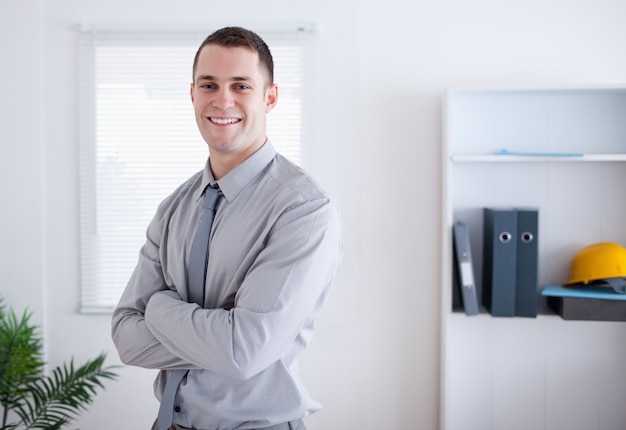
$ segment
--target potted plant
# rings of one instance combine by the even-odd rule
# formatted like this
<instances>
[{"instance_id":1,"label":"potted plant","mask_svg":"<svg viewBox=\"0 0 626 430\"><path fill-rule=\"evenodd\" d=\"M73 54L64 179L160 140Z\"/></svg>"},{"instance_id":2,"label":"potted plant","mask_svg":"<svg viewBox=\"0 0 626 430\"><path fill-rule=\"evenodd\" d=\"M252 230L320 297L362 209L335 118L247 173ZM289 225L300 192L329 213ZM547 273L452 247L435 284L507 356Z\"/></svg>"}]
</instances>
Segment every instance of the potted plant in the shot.
<instances>
[{"instance_id":1,"label":"potted plant","mask_svg":"<svg viewBox=\"0 0 626 430\"><path fill-rule=\"evenodd\" d=\"M75 367L73 360L53 369L49 376L44 374L43 343L37 327L30 324L31 312L25 311L19 319L12 309L6 310L0 297L0 414L0 430L44 429L49 430L62 428L78 416L92 402L97 390L104 387L102 382L106 379L116 379L117 375L112 371L113 367L104 367L105 353L81 366Z\"/></svg>"}]
</instances>

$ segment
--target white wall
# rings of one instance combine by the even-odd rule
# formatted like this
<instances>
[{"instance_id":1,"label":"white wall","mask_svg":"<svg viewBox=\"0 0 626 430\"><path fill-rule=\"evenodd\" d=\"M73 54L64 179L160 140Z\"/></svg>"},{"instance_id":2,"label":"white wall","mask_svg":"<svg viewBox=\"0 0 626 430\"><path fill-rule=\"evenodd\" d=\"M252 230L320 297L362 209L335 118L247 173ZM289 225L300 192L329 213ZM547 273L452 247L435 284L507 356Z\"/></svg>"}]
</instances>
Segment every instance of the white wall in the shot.
<instances>
[{"instance_id":1,"label":"white wall","mask_svg":"<svg viewBox=\"0 0 626 430\"><path fill-rule=\"evenodd\" d=\"M77 88L76 37L73 27L80 22L148 22L242 24L257 22L314 21L318 26L317 107L319 111L319 143L306 156L305 166L327 186L342 207L345 226L346 256L316 337L301 366L310 389L326 407L306 422L311 430L358 429L437 429L439 420L439 343L440 115L442 94L449 85L564 85L620 83L626 81L625 27L626 3L620 0L479 0L475 1L329 0L242 0L238 2L127 0L4 0L0 1L0 181L0 225L5 229L0 246L0 292L11 306L32 309L45 328L48 358L55 365L74 355L79 362L107 350L110 364L118 362L109 334L109 316L77 314L79 291ZM149 428L158 407L151 390L152 371L124 367L120 381L110 383L76 425L88 430Z\"/></svg>"},{"instance_id":2,"label":"white wall","mask_svg":"<svg viewBox=\"0 0 626 430\"><path fill-rule=\"evenodd\" d=\"M43 149L41 119L40 50L39 7L36 1L27 1L14 8L8 2L0 2L0 52L2 64L0 78L0 197L1 204L0 221L4 231L0 243L0 291L7 305L12 304L20 311L27 302L33 312L37 312L33 320L41 322L43 309L42 281L44 266L42 243L43 239L43 204L42 173Z\"/></svg>"}]
</instances>

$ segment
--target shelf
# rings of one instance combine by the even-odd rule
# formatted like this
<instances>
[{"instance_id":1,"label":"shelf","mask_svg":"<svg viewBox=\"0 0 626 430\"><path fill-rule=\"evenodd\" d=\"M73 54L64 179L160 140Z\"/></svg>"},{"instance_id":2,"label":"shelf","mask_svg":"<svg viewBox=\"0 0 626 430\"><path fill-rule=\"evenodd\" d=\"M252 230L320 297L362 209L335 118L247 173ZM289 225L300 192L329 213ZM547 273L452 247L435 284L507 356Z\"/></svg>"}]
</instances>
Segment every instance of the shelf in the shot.
<instances>
[{"instance_id":1,"label":"shelf","mask_svg":"<svg viewBox=\"0 0 626 430\"><path fill-rule=\"evenodd\" d=\"M597 418L621 428L626 415L618 408L609 407L596 414L584 406L589 402L605 406L607 398L623 399L626 394L626 376L619 358L626 355L623 322L585 319L569 320L540 293L546 285L558 285L569 278L571 258L585 245L602 241L626 244L626 200L621 198L626 176L626 89L621 87L598 90L592 88L520 90L478 89L451 89L444 102L442 159L442 244L441 267L442 429L502 428L514 423L520 428L598 427ZM453 225L459 219L468 226L478 303L482 304L482 295L485 240L484 211L488 207L525 207L538 209L538 317L495 317L481 308L481 314L468 316L458 308L458 288L455 295Z\"/></svg>"},{"instance_id":2,"label":"shelf","mask_svg":"<svg viewBox=\"0 0 626 430\"><path fill-rule=\"evenodd\" d=\"M534 321L546 319L553 320L562 320L562 317L554 312L545 313L541 313L532 318L526 317L493 317L489 312L482 312L479 314L468 316L462 311L451 311L447 317L449 318L453 318L463 324L469 323L470 325L472 321L486 320L497 321L501 321L505 323L512 324L520 323L521 324Z\"/></svg>"},{"instance_id":3,"label":"shelf","mask_svg":"<svg viewBox=\"0 0 626 430\"><path fill-rule=\"evenodd\" d=\"M450 155L450 161L458 163L560 163L583 162L626 162L626 154L618 153L613 154L591 154L569 155L509 155L487 154L456 154Z\"/></svg>"}]
</instances>

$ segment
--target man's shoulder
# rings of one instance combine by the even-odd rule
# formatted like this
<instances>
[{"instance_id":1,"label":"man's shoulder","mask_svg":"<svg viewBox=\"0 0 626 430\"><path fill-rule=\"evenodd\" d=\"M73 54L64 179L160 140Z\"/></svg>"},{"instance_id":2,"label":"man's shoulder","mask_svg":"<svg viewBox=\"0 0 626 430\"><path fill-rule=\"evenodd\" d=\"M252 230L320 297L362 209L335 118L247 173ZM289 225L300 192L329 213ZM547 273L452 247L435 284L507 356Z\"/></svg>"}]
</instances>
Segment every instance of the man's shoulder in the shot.
<instances>
[{"instance_id":1,"label":"man's shoulder","mask_svg":"<svg viewBox=\"0 0 626 430\"><path fill-rule=\"evenodd\" d=\"M265 183L266 201L265 205L272 207L274 212L278 211L282 215L292 214L288 217L307 217L315 222L319 229L322 224L327 228L340 228L341 222L340 210L332 197L315 178L304 169L279 154L273 161L267 172Z\"/></svg>"},{"instance_id":2,"label":"man's shoulder","mask_svg":"<svg viewBox=\"0 0 626 430\"><path fill-rule=\"evenodd\" d=\"M202 180L203 170L197 172L181 184L172 192L162 200L157 211L162 213L174 210L183 202L194 198L195 191L198 190Z\"/></svg>"},{"instance_id":3,"label":"man's shoulder","mask_svg":"<svg viewBox=\"0 0 626 430\"><path fill-rule=\"evenodd\" d=\"M285 193L293 193L298 195L305 200L325 199L329 198L328 194L315 178L311 174L282 155L277 154L270 166L267 172L267 176L274 184L278 185L281 191Z\"/></svg>"}]
</instances>

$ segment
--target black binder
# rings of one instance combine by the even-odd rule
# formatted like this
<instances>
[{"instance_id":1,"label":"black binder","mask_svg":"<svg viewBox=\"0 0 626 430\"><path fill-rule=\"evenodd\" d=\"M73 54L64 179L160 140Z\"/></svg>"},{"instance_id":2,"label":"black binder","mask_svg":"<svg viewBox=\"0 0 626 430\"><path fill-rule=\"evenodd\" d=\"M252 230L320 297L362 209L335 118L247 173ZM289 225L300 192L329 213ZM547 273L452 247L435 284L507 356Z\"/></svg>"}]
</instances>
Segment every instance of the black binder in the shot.
<instances>
[{"instance_id":1,"label":"black binder","mask_svg":"<svg viewBox=\"0 0 626 430\"><path fill-rule=\"evenodd\" d=\"M516 294L515 307L517 316L532 317L537 317L538 295L538 210L530 208L519 208L517 211L517 228L518 232L517 241Z\"/></svg>"},{"instance_id":2,"label":"black binder","mask_svg":"<svg viewBox=\"0 0 626 430\"><path fill-rule=\"evenodd\" d=\"M455 267L457 272L459 288L460 288L463 307L466 315L475 315L479 313L479 309L473 267L473 263L470 246L469 232L466 224L458 220L453 226L453 230L455 257Z\"/></svg>"},{"instance_id":3,"label":"black binder","mask_svg":"<svg viewBox=\"0 0 626 430\"><path fill-rule=\"evenodd\" d=\"M513 209L484 208L484 236L483 283L483 291L482 296L484 305L493 316L515 317L516 281L516 274L517 264L516 260L518 235L517 228L517 211Z\"/></svg>"}]
</instances>

